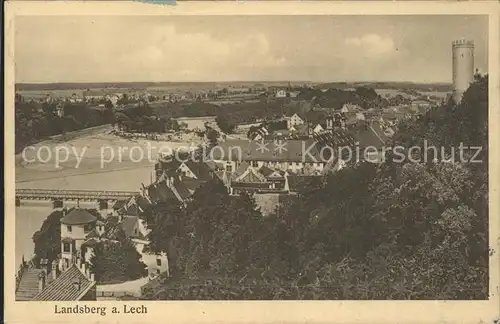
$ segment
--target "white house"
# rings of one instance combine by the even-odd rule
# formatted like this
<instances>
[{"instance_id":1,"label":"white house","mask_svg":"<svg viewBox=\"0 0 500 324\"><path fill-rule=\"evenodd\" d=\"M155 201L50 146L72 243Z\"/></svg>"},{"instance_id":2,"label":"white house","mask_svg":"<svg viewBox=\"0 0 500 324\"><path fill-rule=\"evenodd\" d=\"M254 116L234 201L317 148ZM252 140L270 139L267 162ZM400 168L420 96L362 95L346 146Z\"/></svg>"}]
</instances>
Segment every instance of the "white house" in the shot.
<instances>
[{"instance_id":1,"label":"white house","mask_svg":"<svg viewBox=\"0 0 500 324\"><path fill-rule=\"evenodd\" d=\"M87 237L97 226L98 219L86 210L76 207L68 213L66 213L66 209L63 209L63 216L60 222L61 224L61 260L66 268L71 265L73 260L81 250L82 244L86 241Z\"/></svg>"},{"instance_id":2,"label":"white house","mask_svg":"<svg viewBox=\"0 0 500 324\"><path fill-rule=\"evenodd\" d=\"M303 174L308 170L316 170L320 173L328 161L325 161L322 157L319 148L314 140L289 140L285 142L273 141L266 141L260 142L240 140L227 140L219 145L211 153L214 162L219 164L229 173L235 172L244 161L254 168L261 168L263 165L273 169L295 173Z\"/></svg>"},{"instance_id":3,"label":"white house","mask_svg":"<svg viewBox=\"0 0 500 324\"><path fill-rule=\"evenodd\" d=\"M284 90L278 90L276 93L276 98L285 98L287 96L287 92Z\"/></svg>"},{"instance_id":4,"label":"white house","mask_svg":"<svg viewBox=\"0 0 500 324\"><path fill-rule=\"evenodd\" d=\"M293 126L296 130L295 126L304 124L306 122L296 113L291 116L286 118L287 123L287 127L290 131L291 130Z\"/></svg>"},{"instance_id":5,"label":"white house","mask_svg":"<svg viewBox=\"0 0 500 324\"><path fill-rule=\"evenodd\" d=\"M322 124L318 124L314 127L313 132L316 134L320 133L326 130L320 125Z\"/></svg>"},{"instance_id":6,"label":"white house","mask_svg":"<svg viewBox=\"0 0 500 324\"><path fill-rule=\"evenodd\" d=\"M357 112L356 115L357 120L366 120L366 119L365 115L361 112Z\"/></svg>"}]
</instances>

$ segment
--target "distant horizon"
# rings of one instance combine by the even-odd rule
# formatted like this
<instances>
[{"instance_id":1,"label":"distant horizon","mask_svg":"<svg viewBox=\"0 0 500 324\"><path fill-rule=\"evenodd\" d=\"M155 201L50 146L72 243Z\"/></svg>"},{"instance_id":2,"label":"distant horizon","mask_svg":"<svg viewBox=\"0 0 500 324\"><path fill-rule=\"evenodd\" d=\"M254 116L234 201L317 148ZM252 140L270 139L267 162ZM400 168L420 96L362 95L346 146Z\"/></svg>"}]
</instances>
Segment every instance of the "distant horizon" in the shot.
<instances>
[{"instance_id":1,"label":"distant horizon","mask_svg":"<svg viewBox=\"0 0 500 324\"><path fill-rule=\"evenodd\" d=\"M355 84L365 83L378 84L384 83L401 84L432 85L452 85L452 82L435 81L437 82L430 81L426 82L410 81L373 81L369 80L351 81L305 81L307 80L289 81L285 80L281 81L267 81L263 80L251 81L236 81L231 81L101 81L93 82L95 81L81 82L66 81L58 82L23 82L15 83L16 86L21 85L67 85L90 84L109 85L132 84L232 84L244 84L289 83L302 85L305 84Z\"/></svg>"}]
</instances>

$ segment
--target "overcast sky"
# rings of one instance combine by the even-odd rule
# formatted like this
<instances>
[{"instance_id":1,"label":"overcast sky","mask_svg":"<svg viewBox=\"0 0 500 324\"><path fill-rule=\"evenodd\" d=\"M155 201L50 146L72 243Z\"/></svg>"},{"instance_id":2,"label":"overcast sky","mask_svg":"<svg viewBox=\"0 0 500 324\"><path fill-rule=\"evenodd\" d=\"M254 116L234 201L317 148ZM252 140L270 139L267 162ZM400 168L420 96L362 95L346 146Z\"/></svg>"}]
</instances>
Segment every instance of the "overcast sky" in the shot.
<instances>
[{"instance_id":1,"label":"overcast sky","mask_svg":"<svg viewBox=\"0 0 500 324\"><path fill-rule=\"evenodd\" d=\"M475 41L475 65L482 71L487 71L487 34L488 22L486 16L181 16L71 16L27 16L15 18L15 37L16 83L73 82L193 81L386 81L451 82L451 40L465 37Z\"/></svg>"}]
</instances>

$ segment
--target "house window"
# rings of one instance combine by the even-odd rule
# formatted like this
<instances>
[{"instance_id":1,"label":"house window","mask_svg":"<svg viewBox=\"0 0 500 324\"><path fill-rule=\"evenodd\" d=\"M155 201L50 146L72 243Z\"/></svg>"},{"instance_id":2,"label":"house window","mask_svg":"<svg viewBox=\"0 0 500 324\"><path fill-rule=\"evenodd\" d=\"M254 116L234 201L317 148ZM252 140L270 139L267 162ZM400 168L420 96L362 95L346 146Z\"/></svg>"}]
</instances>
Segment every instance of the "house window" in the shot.
<instances>
[{"instance_id":1,"label":"house window","mask_svg":"<svg viewBox=\"0 0 500 324\"><path fill-rule=\"evenodd\" d=\"M70 250L70 244L68 243L63 243L63 252L68 252L69 254Z\"/></svg>"},{"instance_id":2,"label":"house window","mask_svg":"<svg viewBox=\"0 0 500 324\"><path fill-rule=\"evenodd\" d=\"M251 161L251 166L253 167L257 167L258 166L258 162L256 161Z\"/></svg>"},{"instance_id":3,"label":"house window","mask_svg":"<svg viewBox=\"0 0 500 324\"><path fill-rule=\"evenodd\" d=\"M156 272L159 276L160 273L160 269L157 269Z\"/></svg>"},{"instance_id":4,"label":"house window","mask_svg":"<svg viewBox=\"0 0 500 324\"><path fill-rule=\"evenodd\" d=\"M161 262L162 264L161 259L157 258L159 259L156 260L157 266L161 266Z\"/></svg>"},{"instance_id":5,"label":"house window","mask_svg":"<svg viewBox=\"0 0 500 324\"><path fill-rule=\"evenodd\" d=\"M226 171L228 172L232 172L232 165L231 164L227 164L226 167Z\"/></svg>"},{"instance_id":6,"label":"house window","mask_svg":"<svg viewBox=\"0 0 500 324\"><path fill-rule=\"evenodd\" d=\"M72 231L72 226L67 226L67 230L70 234Z\"/></svg>"}]
</instances>

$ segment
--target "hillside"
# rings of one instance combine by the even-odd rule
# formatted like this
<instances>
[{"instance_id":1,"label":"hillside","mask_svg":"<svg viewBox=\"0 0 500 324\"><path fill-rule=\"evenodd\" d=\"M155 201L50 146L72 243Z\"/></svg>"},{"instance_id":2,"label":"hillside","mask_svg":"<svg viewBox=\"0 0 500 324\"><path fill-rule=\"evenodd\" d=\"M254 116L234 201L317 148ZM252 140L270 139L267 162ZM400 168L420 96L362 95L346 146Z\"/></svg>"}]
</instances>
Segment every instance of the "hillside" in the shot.
<instances>
[{"instance_id":1,"label":"hillside","mask_svg":"<svg viewBox=\"0 0 500 324\"><path fill-rule=\"evenodd\" d=\"M168 251L173 277L156 281L143 290L145 299L394 299L488 299L488 153L487 149L488 101L488 76L477 78L459 105L447 104L433 110L416 122L404 126L393 143L407 149L425 142L449 150L445 157L456 157L455 162L413 162L406 153L404 162L390 154L383 165L364 163L335 173L304 187L297 199L281 207L274 216L262 218L251 197L231 198L220 184L210 182L195 192L193 201L183 210L170 204L152 211L148 218L153 250ZM451 147L459 147L461 143L485 148L475 158L484 161L477 163L459 161L459 151L452 152ZM468 152L463 155L471 159L473 154ZM160 233L170 233L168 239Z\"/></svg>"}]
</instances>

